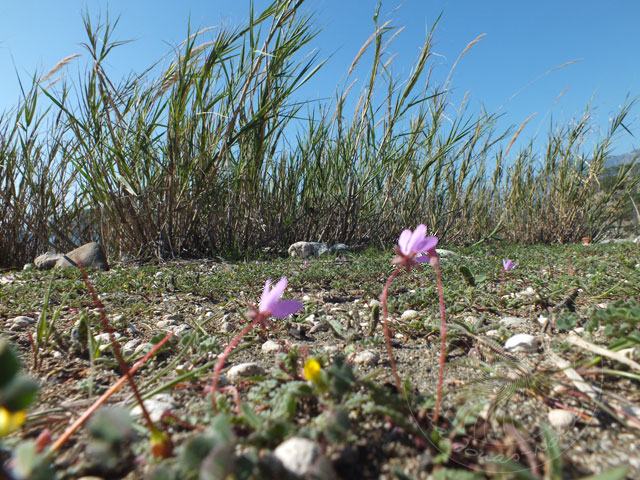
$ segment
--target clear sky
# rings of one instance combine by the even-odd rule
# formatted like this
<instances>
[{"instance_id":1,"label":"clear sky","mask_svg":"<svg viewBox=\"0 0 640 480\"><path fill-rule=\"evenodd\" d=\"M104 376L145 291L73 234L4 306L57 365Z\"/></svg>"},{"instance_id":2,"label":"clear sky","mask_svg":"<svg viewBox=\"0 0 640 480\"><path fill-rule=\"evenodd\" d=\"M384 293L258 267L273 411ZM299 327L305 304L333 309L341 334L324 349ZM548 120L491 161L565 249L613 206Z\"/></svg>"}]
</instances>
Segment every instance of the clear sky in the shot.
<instances>
[{"instance_id":1,"label":"clear sky","mask_svg":"<svg viewBox=\"0 0 640 480\"><path fill-rule=\"evenodd\" d=\"M443 13L435 34L434 78L441 84L459 54L469 42L482 34L487 34L460 62L453 75L454 103L469 91L469 113L478 112L483 106L487 111L503 113L499 127L518 126L531 114L537 113L523 131L521 139L547 135L550 119L564 123L581 116L587 104L591 106L597 134L606 132L609 119L628 96L640 96L640 0L417 0L395 1L383 0L380 21L392 20L392 25L406 27L389 49L396 54L394 73L404 79L424 41L426 29ZM248 18L250 0L57 0L0 0L0 111L11 108L19 97L18 74L28 85L34 72L45 73L61 59L75 53L84 53L81 44L85 39L81 13L86 9L94 19L109 12L110 18L121 16L115 38L134 41L118 49L110 58L108 74L115 78L142 71L171 50L185 38L189 19L193 29L223 24L233 27ZM321 58L331 57L315 80L298 93L303 100L330 99L344 78L351 61L373 30L373 13L378 2L373 0L307 0L303 9L317 12L316 25L323 30L313 42ZM633 109L626 125L636 137L624 134L613 149L618 154L640 147L640 106ZM75 79L84 67L81 58L67 70ZM255 0L255 9L260 10L270 2ZM549 73L553 68L575 60L580 61Z\"/></svg>"}]
</instances>

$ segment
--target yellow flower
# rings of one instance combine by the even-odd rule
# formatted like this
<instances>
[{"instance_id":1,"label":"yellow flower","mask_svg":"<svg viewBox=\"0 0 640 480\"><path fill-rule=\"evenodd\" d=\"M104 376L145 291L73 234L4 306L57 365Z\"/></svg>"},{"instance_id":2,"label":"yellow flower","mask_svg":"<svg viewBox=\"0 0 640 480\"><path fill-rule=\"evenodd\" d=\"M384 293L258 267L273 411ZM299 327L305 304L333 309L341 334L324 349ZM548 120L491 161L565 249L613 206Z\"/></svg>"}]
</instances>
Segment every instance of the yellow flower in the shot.
<instances>
[{"instance_id":1,"label":"yellow flower","mask_svg":"<svg viewBox=\"0 0 640 480\"><path fill-rule=\"evenodd\" d=\"M305 362L304 367L304 377L309 381L321 391L326 390L327 386L327 382L325 377L323 374L321 365L316 359L312 358L308 358Z\"/></svg>"},{"instance_id":2,"label":"yellow flower","mask_svg":"<svg viewBox=\"0 0 640 480\"><path fill-rule=\"evenodd\" d=\"M5 407L0 407L0 437L3 437L11 433L19 428L24 422L26 418L26 411L22 410L16 412L12 412L8 411Z\"/></svg>"}]
</instances>

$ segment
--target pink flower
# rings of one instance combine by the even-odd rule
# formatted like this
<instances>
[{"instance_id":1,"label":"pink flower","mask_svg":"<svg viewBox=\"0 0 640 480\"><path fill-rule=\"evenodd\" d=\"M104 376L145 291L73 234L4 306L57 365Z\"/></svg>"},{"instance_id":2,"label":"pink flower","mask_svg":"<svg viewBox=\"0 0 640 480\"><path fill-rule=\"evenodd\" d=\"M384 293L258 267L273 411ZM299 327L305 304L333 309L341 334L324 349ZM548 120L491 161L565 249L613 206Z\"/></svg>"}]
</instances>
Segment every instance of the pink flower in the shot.
<instances>
[{"instance_id":1,"label":"pink flower","mask_svg":"<svg viewBox=\"0 0 640 480\"><path fill-rule=\"evenodd\" d=\"M425 225L419 224L414 231L407 229L402 232L398 240L398 244L395 248L397 255L392 261L393 264L405 267L408 271L419 263L429 262L430 258L436 256L435 248L438 242L438 237L426 237L427 229ZM428 253L428 256L416 256L422 253Z\"/></svg>"},{"instance_id":2,"label":"pink flower","mask_svg":"<svg viewBox=\"0 0 640 480\"><path fill-rule=\"evenodd\" d=\"M266 281L259 307L259 313L265 319L271 316L279 318L283 318L300 310L303 306L301 302L294 300L279 300L287 286L287 277L282 277L280 281L272 288L270 288L271 283L270 279Z\"/></svg>"},{"instance_id":3,"label":"pink flower","mask_svg":"<svg viewBox=\"0 0 640 480\"><path fill-rule=\"evenodd\" d=\"M512 260L508 259L503 259L503 268L505 272L514 269L517 265L518 267L518 263L514 263Z\"/></svg>"}]
</instances>

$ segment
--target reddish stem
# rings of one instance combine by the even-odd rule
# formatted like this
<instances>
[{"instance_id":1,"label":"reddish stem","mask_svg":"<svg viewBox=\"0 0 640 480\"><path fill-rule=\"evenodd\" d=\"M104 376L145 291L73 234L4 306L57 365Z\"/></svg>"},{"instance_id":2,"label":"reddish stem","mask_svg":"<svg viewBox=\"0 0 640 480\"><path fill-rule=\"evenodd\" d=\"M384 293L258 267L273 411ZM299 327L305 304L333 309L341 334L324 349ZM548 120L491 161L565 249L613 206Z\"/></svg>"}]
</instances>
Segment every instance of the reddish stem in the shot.
<instances>
[{"instance_id":1,"label":"reddish stem","mask_svg":"<svg viewBox=\"0 0 640 480\"><path fill-rule=\"evenodd\" d=\"M437 387L436 400L433 423L436 424L438 420L442 393L442 388L444 376L444 366L446 358L446 339L447 329L446 325L443 287L438 256L432 256L430 261L436 272L441 320L440 332L441 338L441 347L440 356L439 375Z\"/></svg>"},{"instance_id":2,"label":"reddish stem","mask_svg":"<svg viewBox=\"0 0 640 480\"><path fill-rule=\"evenodd\" d=\"M149 352L128 371L128 376L126 373L88 408L60 437L51 447L49 453L53 453L59 449L68 439L89 417L100 406L114 393L121 388L124 383L127 382L129 375L133 375L143 364L161 348L169 338L173 336L173 333L169 333Z\"/></svg>"},{"instance_id":3,"label":"reddish stem","mask_svg":"<svg viewBox=\"0 0 640 480\"><path fill-rule=\"evenodd\" d=\"M390 330L388 324L388 316L387 303L388 291L393 280L401 272L401 267L397 267L392 273L385 285L381 294L380 299L382 305L383 315L383 325L385 336L385 342L389 357L392 370L395 380L398 392L402 391L400 378L398 374L392 350L390 338Z\"/></svg>"},{"instance_id":4,"label":"reddish stem","mask_svg":"<svg viewBox=\"0 0 640 480\"><path fill-rule=\"evenodd\" d=\"M104 311L104 308L95 289L89 279L86 271L83 265L79 262L79 266L85 284L91 295L95 306L98 310L103 326L103 330L109 334L112 350L119 364L120 368L127 380L137 401L141 408L142 413L151 434L156 430L155 426L142 399L136 384L131 375L130 370L120 351L119 344L116 339L112 328Z\"/></svg>"},{"instance_id":5,"label":"reddish stem","mask_svg":"<svg viewBox=\"0 0 640 480\"><path fill-rule=\"evenodd\" d=\"M258 312L250 323L246 325L243 329L227 346L223 352L214 369L212 391L212 402L214 410L217 410L215 399L215 394L217 390L219 375L227 357L245 335L258 323L263 323L266 319L262 314Z\"/></svg>"}]
</instances>

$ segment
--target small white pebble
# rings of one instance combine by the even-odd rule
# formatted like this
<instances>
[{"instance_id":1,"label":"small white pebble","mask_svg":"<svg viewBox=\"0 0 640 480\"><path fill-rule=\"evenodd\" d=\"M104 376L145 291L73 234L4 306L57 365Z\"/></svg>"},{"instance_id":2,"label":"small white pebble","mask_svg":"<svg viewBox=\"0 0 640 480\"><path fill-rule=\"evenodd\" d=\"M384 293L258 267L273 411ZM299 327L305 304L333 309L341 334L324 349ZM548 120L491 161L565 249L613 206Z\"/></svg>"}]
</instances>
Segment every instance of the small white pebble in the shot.
<instances>
[{"instance_id":1,"label":"small white pebble","mask_svg":"<svg viewBox=\"0 0 640 480\"><path fill-rule=\"evenodd\" d=\"M255 362L244 362L246 363L241 363L234 366L229 369L226 375L228 380L233 382L239 380L243 378L256 376L265 374L264 368Z\"/></svg>"},{"instance_id":2,"label":"small white pebble","mask_svg":"<svg viewBox=\"0 0 640 480\"><path fill-rule=\"evenodd\" d=\"M175 405L175 401L171 395L166 393L160 393L151 398L143 401L144 405L148 412L153 422L159 422L164 412L172 409ZM137 404L131 411L131 416L138 416L142 415L142 408Z\"/></svg>"},{"instance_id":3,"label":"small white pebble","mask_svg":"<svg viewBox=\"0 0 640 480\"><path fill-rule=\"evenodd\" d=\"M134 351L134 355L143 355L151 351L154 347L153 343L148 342L147 343L143 343L137 346Z\"/></svg>"},{"instance_id":4,"label":"small white pebble","mask_svg":"<svg viewBox=\"0 0 640 480\"><path fill-rule=\"evenodd\" d=\"M317 478L318 473L314 467L322 456L322 452L317 444L311 440L300 437L292 437L279 445L273 452L274 457L277 458L286 470L297 477L312 477ZM323 475L321 478L332 478Z\"/></svg>"},{"instance_id":5,"label":"small white pebble","mask_svg":"<svg viewBox=\"0 0 640 480\"><path fill-rule=\"evenodd\" d=\"M509 351L535 351L537 348L537 343L536 339L532 335L526 334L516 334L509 338L505 343L504 348Z\"/></svg>"},{"instance_id":6,"label":"small white pebble","mask_svg":"<svg viewBox=\"0 0 640 480\"><path fill-rule=\"evenodd\" d=\"M575 414L567 410L561 409L553 409L549 411L548 416L549 423L556 428L565 428L569 426L573 423L575 418Z\"/></svg>"},{"instance_id":7,"label":"small white pebble","mask_svg":"<svg viewBox=\"0 0 640 480\"><path fill-rule=\"evenodd\" d=\"M548 322L549 321L548 317L542 315L537 318L537 322L542 326L545 326Z\"/></svg>"},{"instance_id":8,"label":"small white pebble","mask_svg":"<svg viewBox=\"0 0 640 480\"><path fill-rule=\"evenodd\" d=\"M261 351L264 353L277 353L281 348L280 344L272 340L267 340L261 347Z\"/></svg>"},{"instance_id":9,"label":"small white pebble","mask_svg":"<svg viewBox=\"0 0 640 480\"><path fill-rule=\"evenodd\" d=\"M415 310L407 310L402 313L401 318L403 320L411 320L416 318L419 316L419 312Z\"/></svg>"},{"instance_id":10,"label":"small white pebble","mask_svg":"<svg viewBox=\"0 0 640 480\"><path fill-rule=\"evenodd\" d=\"M373 366L377 364L380 357L378 353L369 350L365 350L357 353L354 355L352 360L354 364L359 364L367 366Z\"/></svg>"},{"instance_id":11,"label":"small white pebble","mask_svg":"<svg viewBox=\"0 0 640 480\"><path fill-rule=\"evenodd\" d=\"M305 294L302 298L303 301L310 301L311 299L311 297L310 296Z\"/></svg>"}]
</instances>

